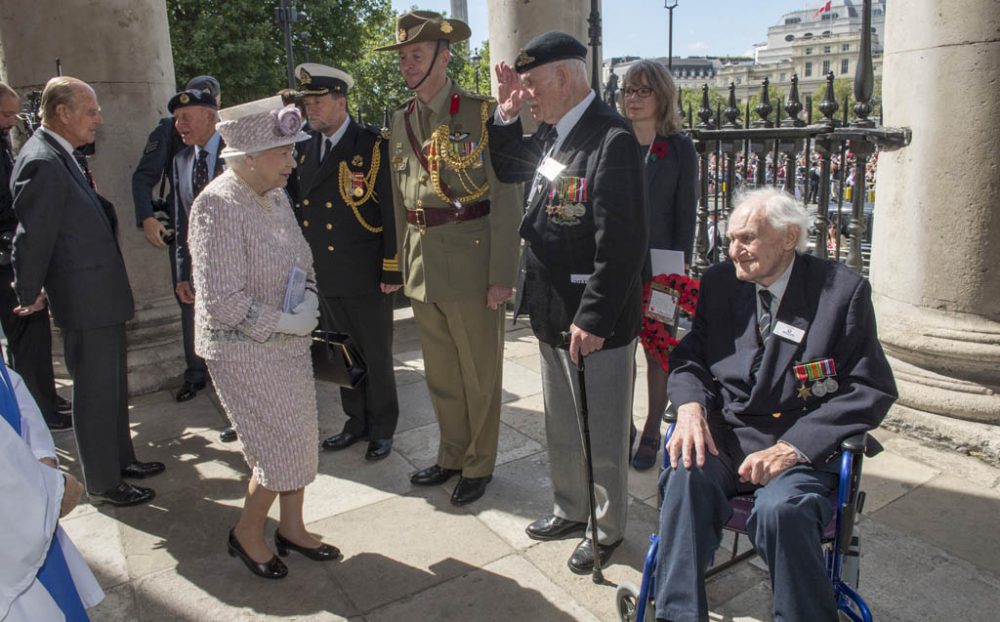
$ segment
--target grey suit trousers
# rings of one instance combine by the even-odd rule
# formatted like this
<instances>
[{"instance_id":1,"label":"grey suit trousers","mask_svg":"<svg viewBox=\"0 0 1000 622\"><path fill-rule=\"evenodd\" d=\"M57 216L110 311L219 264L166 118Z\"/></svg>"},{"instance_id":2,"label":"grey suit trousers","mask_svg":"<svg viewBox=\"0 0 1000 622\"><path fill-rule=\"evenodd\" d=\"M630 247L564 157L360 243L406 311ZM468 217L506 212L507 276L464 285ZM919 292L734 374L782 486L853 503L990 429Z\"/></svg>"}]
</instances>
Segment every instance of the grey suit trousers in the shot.
<instances>
[{"instance_id":1,"label":"grey suit trousers","mask_svg":"<svg viewBox=\"0 0 1000 622\"><path fill-rule=\"evenodd\" d=\"M755 489L755 507L747 523L748 534L758 553L768 565L772 584L774 620L793 622L835 622L838 618L831 582L825 573L820 541L822 530L832 517L833 507L827 497L837 484L837 475L801 463L785 471L766 485ZM717 438L720 456L707 455L704 467L665 469L660 477L661 506L656 579L656 619L677 622L703 622L709 619L704 576L721 541L723 527L732 514L728 497L749 492L747 485L739 483L737 471L743 456L725 452L725 440Z\"/></svg>"},{"instance_id":2,"label":"grey suit trousers","mask_svg":"<svg viewBox=\"0 0 1000 622\"><path fill-rule=\"evenodd\" d=\"M627 519L628 442L633 400L635 340L626 346L594 352L585 359L587 393L595 485L598 492L598 541L603 544L612 544L624 539ZM554 515L569 520L588 523L587 536L591 534L588 478L583 448L582 426L579 413L580 395L577 366L570 361L568 351L539 342L547 440L554 501Z\"/></svg>"},{"instance_id":3,"label":"grey suit trousers","mask_svg":"<svg viewBox=\"0 0 1000 622\"><path fill-rule=\"evenodd\" d=\"M129 428L125 323L90 329L63 329L65 359L69 373L73 379L73 411L74 429L86 487L89 492L101 493L116 487L121 481L121 468L136 460Z\"/></svg>"}]
</instances>

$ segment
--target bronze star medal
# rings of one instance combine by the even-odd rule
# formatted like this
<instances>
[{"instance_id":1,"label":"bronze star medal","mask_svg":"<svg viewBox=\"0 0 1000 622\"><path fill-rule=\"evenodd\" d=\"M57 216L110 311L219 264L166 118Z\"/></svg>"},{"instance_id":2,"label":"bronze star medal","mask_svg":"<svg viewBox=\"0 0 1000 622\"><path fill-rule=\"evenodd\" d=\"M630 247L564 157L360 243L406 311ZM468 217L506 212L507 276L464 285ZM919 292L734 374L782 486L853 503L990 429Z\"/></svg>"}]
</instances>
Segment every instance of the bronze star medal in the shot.
<instances>
[{"instance_id":1,"label":"bronze star medal","mask_svg":"<svg viewBox=\"0 0 1000 622\"><path fill-rule=\"evenodd\" d=\"M798 389L797 392L799 398L805 400L811 397L811 391L809 387L804 384L801 384Z\"/></svg>"}]
</instances>

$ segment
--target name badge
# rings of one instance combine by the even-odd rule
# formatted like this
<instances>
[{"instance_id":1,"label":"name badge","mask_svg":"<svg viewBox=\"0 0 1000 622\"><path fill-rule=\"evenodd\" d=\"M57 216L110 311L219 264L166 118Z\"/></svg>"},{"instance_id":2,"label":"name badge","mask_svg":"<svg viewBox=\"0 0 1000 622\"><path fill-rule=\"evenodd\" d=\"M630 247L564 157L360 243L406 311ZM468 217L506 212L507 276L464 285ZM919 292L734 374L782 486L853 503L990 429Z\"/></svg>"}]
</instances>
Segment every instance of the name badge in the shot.
<instances>
[{"instance_id":1,"label":"name badge","mask_svg":"<svg viewBox=\"0 0 1000 622\"><path fill-rule=\"evenodd\" d=\"M559 162L547 155L539 167L538 172L550 181L554 181L566 167L566 165Z\"/></svg>"},{"instance_id":2,"label":"name badge","mask_svg":"<svg viewBox=\"0 0 1000 622\"><path fill-rule=\"evenodd\" d=\"M784 322L778 321L773 328L773 334L797 344L800 343L805 334L804 330L790 325Z\"/></svg>"},{"instance_id":3,"label":"name badge","mask_svg":"<svg viewBox=\"0 0 1000 622\"><path fill-rule=\"evenodd\" d=\"M573 284L585 284L588 282L591 275L589 274L570 274L570 282Z\"/></svg>"}]
</instances>

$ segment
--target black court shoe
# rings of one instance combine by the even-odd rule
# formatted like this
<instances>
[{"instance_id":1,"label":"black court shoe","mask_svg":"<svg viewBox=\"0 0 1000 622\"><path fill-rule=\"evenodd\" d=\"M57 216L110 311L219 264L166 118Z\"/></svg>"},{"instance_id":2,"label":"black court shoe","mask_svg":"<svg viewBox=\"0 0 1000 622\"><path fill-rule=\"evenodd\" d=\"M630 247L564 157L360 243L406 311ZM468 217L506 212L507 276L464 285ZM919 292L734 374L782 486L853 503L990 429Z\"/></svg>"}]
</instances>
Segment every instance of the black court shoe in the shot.
<instances>
[{"instance_id":1,"label":"black court shoe","mask_svg":"<svg viewBox=\"0 0 1000 622\"><path fill-rule=\"evenodd\" d=\"M262 563L254 561L243 548L236 537L233 529L230 530L228 541L228 551L230 556L239 557L252 573L263 578L272 579L280 579L287 576L288 570L284 563L276 556L272 555L271 559Z\"/></svg>"},{"instance_id":2,"label":"black court shoe","mask_svg":"<svg viewBox=\"0 0 1000 622\"><path fill-rule=\"evenodd\" d=\"M327 544L322 544L318 547L312 548L300 546L283 537L276 529L274 538L278 554L283 557L287 556L290 550L295 551L314 561L333 561L339 559L341 554L337 547Z\"/></svg>"}]
</instances>

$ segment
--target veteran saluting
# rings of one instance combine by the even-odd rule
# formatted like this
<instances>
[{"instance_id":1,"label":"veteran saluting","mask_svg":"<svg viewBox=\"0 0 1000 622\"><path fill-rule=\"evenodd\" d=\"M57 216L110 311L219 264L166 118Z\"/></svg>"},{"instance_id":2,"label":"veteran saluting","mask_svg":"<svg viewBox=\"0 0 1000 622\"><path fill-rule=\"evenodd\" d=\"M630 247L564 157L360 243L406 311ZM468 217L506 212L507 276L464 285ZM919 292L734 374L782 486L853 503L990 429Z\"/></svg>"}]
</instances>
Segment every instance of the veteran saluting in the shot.
<instances>
[{"instance_id":1,"label":"veteran saluting","mask_svg":"<svg viewBox=\"0 0 1000 622\"><path fill-rule=\"evenodd\" d=\"M466 40L471 34L467 24L427 11L412 11L397 18L396 43L377 49L398 52L400 72L414 97L393 114L390 152L396 221L405 293L410 297L421 340L428 386L439 424L441 436L437 462L410 477L414 485L439 485L456 475L462 475L452 495L452 502L461 506L483 496L496 461L501 393L504 303L510 299L517 271L518 243L517 225L521 214L520 186L499 184L490 158L486 122L494 114L494 104L484 97L464 91L446 76L451 43Z\"/></svg>"},{"instance_id":2,"label":"veteran saluting","mask_svg":"<svg viewBox=\"0 0 1000 622\"><path fill-rule=\"evenodd\" d=\"M369 374L359 388L341 388L341 402L348 419L342 431L322 441L324 450L342 450L367 437L366 460L381 460L390 453L399 413L392 355L392 292L401 288L386 141L381 132L352 121L347 110L347 95L355 80L340 69L314 63L299 64L295 71L311 131L311 139L298 147L296 175L288 189L294 198L303 232L312 249L319 291L326 301L335 326L353 337L367 361Z\"/></svg>"}]
</instances>

